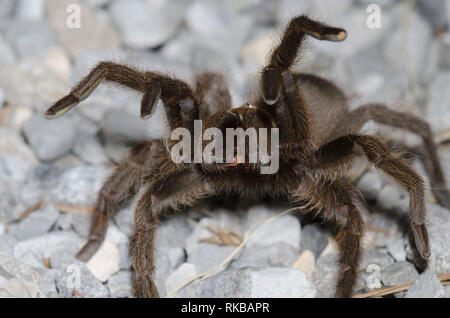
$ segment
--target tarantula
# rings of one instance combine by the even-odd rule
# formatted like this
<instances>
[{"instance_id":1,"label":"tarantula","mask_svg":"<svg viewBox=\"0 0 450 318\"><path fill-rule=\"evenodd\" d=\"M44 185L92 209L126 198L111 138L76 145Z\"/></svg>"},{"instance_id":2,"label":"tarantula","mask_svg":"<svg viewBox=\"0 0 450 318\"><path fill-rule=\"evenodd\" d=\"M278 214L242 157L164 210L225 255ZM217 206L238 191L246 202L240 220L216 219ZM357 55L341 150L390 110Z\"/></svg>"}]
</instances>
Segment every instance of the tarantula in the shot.
<instances>
[{"instance_id":1,"label":"tarantula","mask_svg":"<svg viewBox=\"0 0 450 318\"><path fill-rule=\"evenodd\" d=\"M215 73L203 73L197 76L194 87L178 79L154 72L142 72L127 66L108 62L101 62L66 96L55 103L46 113L47 119L60 116L88 97L102 81L112 82L143 93L140 116L145 119L152 114L158 101L162 99L171 131L182 126L192 132L195 120L203 120L205 128L256 127L279 127L279 170L273 174L262 174L255 170L255 164L241 163L230 164L190 163L174 163L169 154L171 140L152 140L134 145L127 159L120 163L101 190L92 220L89 240L76 256L86 262L97 251L105 237L108 222L119 210L121 206L140 193L135 213L135 229L130 241L133 275L133 291L136 297L159 297L152 278L154 234L163 209L192 206L201 198L209 197L222 193L233 193L243 198L269 196L286 200L290 203L336 224L339 230L337 240L340 250L339 262L340 272L335 295L339 297L351 297L356 280L361 253L361 240L363 233L363 221L359 211L362 206L362 197L354 185L345 180L346 173L356 159L364 157L390 177L410 194L409 220L417 251L425 261L430 255L429 243L425 219L424 182L403 157L394 154L384 141L375 136L359 134L362 127L369 120L403 129L419 135L423 142L422 155L431 181L432 191L441 204L450 207L450 193L447 189L430 128L426 122L412 115L393 111L381 104L367 104L350 112L345 95L331 82L311 74L296 73L291 70L306 34L318 40L343 41L347 35L345 30L314 21L305 16L297 16L290 21L279 43L272 52L268 64L262 69L258 97L238 108L231 108L231 98L223 77Z\"/></svg>"}]
</instances>

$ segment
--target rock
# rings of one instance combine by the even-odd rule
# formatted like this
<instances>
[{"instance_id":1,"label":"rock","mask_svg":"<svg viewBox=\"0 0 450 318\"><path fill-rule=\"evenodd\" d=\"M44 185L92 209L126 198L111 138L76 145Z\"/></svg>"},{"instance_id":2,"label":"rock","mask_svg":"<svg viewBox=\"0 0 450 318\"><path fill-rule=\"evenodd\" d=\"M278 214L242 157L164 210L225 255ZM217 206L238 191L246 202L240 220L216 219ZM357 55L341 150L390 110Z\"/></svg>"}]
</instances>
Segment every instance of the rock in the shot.
<instances>
[{"instance_id":1,"label":"rock","mask_svg":"<svg viewBox=\"0 0 450 318\"><path fill-rule=\"evenodd\" d=\"M316 224L309 224L305 226L301 229L301 233L300 253L306 250L310 250L313 254L315 258L318 258L319 256L326 247L328 243L328 237L331 235L320 226Z\"/></svg>"},{"instance_id":2,"label":"rock","mask_svg":"<svg viewBox=\"0 0 450 318\"><path fill-rule=\"evenodd\" d=\"M214 244L204 243L200 243L189 249L187 258L187 262L194 264L196 268L199 272L203 272L213 268L217 266L223 262L236 248L235 246L219 246ZM204 256L207 255L207 257Z\"/></svg>"},{"instance_id":3,"label":"rock","mask_svg":"<svg viewBox=\"0 0 450 318\"><path fill-rule=\"evenodd\" d=\"M5 94L4 90L0 87L0 109L2 108L5 102Z\"/></svg>"},{"instance_id":4,"label":"rock","mask_svg":"<svg viewBox=\"0 0 450 318\"><path fill-rule=\"evenodd\" d=\"M2 223L0 223L0 237L5 234L5 225Z\"/></svg>"},{"instance_id":5,"label":"rock","mask_svg":"<svg viewBox=\"0 0 450 318\"><path fill-rule=\"evenodd\" d=\"M60 273L56 270L47 270L42 274L40 275L37 281L39 288L39 296L42 297L51 298L55 298L59 295L58 294L56 287L56 280Z\"/></svg>"},{"instance_id":6,"label":"rock","mask_svg":"<svg viewBox=\"0 0 450 318\"><path fill-rule=\"evenodd\" d=\"M353 7L348 10L344 19L345 21L339 19L338 15L331 11L327 11L332 14L325 21L330 24L334 22L335 26L340 26L349 31L348 36L345 41L345 45L340 45L343 43L334 43L318 41L314 42L313 50L329 56L341 58L348 58L369 47L375 43L378 43L386 38L386 33L392 28L393 20L391 10L383 11L382 18L382 24L381 28L367 28L367 14L361 14L361 9ZM322 18L325 15L321 13ZM332 9L331 5L328 9Z\"/></svg>"},{"instance_id":7,"label":"rock","mask_svg":"<svg viewBox=\"0 0 450 318\"><path fill-rule=\"evenodd\" d=\"M159 255L155 257L154 258L154 272L153 274L154 282L156 286L158 293L163 298L166 294L165 283L172 270L170 267L170 263L169 259L167 255Z\"/></svg>"},{"instance_id":8,"label":"rock","mask_svg":"<svg viewBox=\"0 0 450 318\"><path fill-rule=\"evenodd\" d=\"M115 222L118 227L120 231L129 237L133 234L134 224L134 206L130 207L131 206L127 206L123 208L116 214L115 218ZM158 229L157 231L161 231L159 229L161 226Z\"/></svg>"},{"instance_id":9,"label":"rock","mask_svg":"<svg viewBox=\"0 0 450 318\"><path fill-rule=\"evenodd\" d=\"M445 297L445 291L444 287L441 283L432 269L429 268L423 272L415 282L408 290L404 298L440 298Z\"/></svg>"},{"instance_id":10,"label":"rock","mask_svg":"<svg viewBox=\"0 0 450 318\"><path fill-rule=\"evenodd\" d=\"M52 269L64 269L67 265L72 264L80 264L83 262L78 261L75 257L76 254L63 249L59 249L55 251L49 256L50 265Z\"/></svg>"},{"instance_id":11,"label":"rock","mask_svg":"<svg viewBox=\"0 0 450 318\"><path fill-rule=\"evenodd\" d=\"M12 279L5 283L0 286L0 298L35 298L38 294L38 290L36 286L33 282L17 279Z\"/></svg>"},{"instance_id":12,"label":"rock","mask_svg":"<svg viewBox=\"0 0 450 318\"><path fill-rule=\"evenodd\" d=\"M381 280L385 286L394 286L417 280L419 276L415 267L411 263L405 262L398 262L390 265L386 266L381 269Z\"/></svg>"},{"instance_id":13,"label":"rock","mask_svg":"<svg viewBox=\"0 0 450 318\"><path fill-rule=\"evenodd\" d=\"M5 128L0 128L0 156L3 157L6 155L17 157L21 162L26 161L29 165L33 165L37 163L37 160L33 152L24 142L22 138ZM12 172L10 174L22 177L29 171L24 171L18 172L12 171L8 166L8 170ZM10 165L15 163L8 163L9 167ZM23 168L24 166L19 167Z\"/></svg>"},{"instance_id":14,"label":"rock","mask_svg":"<svg viewBox=\"0 0 450 318\"><path fill-rule=\"evenodd\" d=\"M103 132L106 138L114 139L122 141L125 140L144 140L148 139L147 126L147 122L141 119L137 114L133 116L122 110L116 109L112 109L107 111L103 120L101 124Z\"/></svg>"},{"instance_id":15,"label":"rock","mask_svg":"<svg viewBox=\"0 0 450 318\"><path fill-rule=\"evenodd\" d=\"M183 247L189 243L187 241L192 231L192 225L188 223L187 218L183 215L175 215L168 218L161 223L158 227L155 234L155 246L166 247Z\"/></svg>"},{"instance_id":16,"label":"rock","mask_svg":"<svg viewBox=\"0 0 450 318\"><path fill-rule=\"evenodd\" d=\"M128 46L135 49L143 49L156 47L164 43L174 34L178 27L181 17L180 12L184 11L178 6L182 3L177 2L178 5L176 9L167 1L146 1L134 0L130 1L118 0L113 3L110 7L111 18L119 28L123 42Z\"/></svg>"},{"instance_id":17,"label":"rock","mask_svg":"<svg viewBox=\"0 0 450 318\"><path fill-rule=\"evenodd\" d=\"M308 298L315 297L316 293L314 285L307 275L300 270L289 268L270 267L262 269L248 267L242 269L220 272L212 276L193 283L187 286L177 293L177 297L194 297L245 298L267 298L271 297L284 298Z\"/></svg>"},{"instance_id":18,"label":"rock","mask_svg":"<svg viewBox=\"0 0 450 318\"><path fill-rule=\"evenodd\" d=\"M2 1L2 6L0 6L0 17L5 18L9 18L12 14L14 10L16 0L6 0Z\"/></svg>"},{"instance_id":19,"label":"rock","mask_svg":"<svg viewBox=\"0 0 450 318\"><path fill-rule=\"evenodd\" d=\"M108 279L108 283L107 285L111 295L111 297L123 298L128 297L132 297L132 285L131 272L127 271L121 271L116 274L112 276Z\"/></svg>"},{"instance_id":20,"label":"rock","mask_svg":"<svg viewBox=\"0 0 450 318\"><path fill-rule=\"evenodd\" d=\"M14 245L14 255L17 259L26 253L26 252L30 251L34 253L41 258L49 258L51 254L58 250L63 249L71 253L75 254L83 244L83 240L79 236L72 232L65 232L62 231L58 232L54 232L48 233L38 237L22 241Z\"/></svg>"},{"instance_id":21,"label":"rock","mask_svg":"<svg viewBox=\"0 0 450 318\"><path fill-rule=\"evenodd\" d=\"M60 42L73 57L79 57L84 51L91 50L97 50L101 49L113 51L118 48L120 44L120 40L114 29L104 23L87 7L81 2L77 0L47 0L47 12L50 24L53 30L57 36ZM80 15L80 28L68 24L70 18L68 13L74 15L75 11L66 12L71 4L78 6Z\"/></svg>"},{"instance_id":22,"label":"rock","mask_svg":"<svg viewBox=\"0 0 450 318\"><path fill-rule=\"evenodd\" d=\"M34 167L28 174L26 182L23 186L22 191L20 194L20 201L24 202L27 207L35 205L38 201L44 201L52 195L51 191L57 187L60 177L63 172L64 168L52 166L48 164L39 164Z\"/></svg>"},{"instance_id":23,"label":"rock","mask_svg":"<svg viewBox=\"0 0 450 318\"><path fill-rule=\"evenodd\" d=\"M220 264L222 262L233 252L236 246L222 246L212 243L202 242L203 240L216 236L209 228L214 228L226 231L231 231L237 235L241 235L242 231L238 218L225 211L217 211L212 214L213 217L203 218L196 224L194 229L184 241L180 241L182 247L185 245L187 256L187 262L195 265L196 269L200 272L205 271ZM185 228L185 234L189 229L189 227ZM204 257L204 255L208 255L208 257Z\"/></svg>"},{"instance_id":24,"label":"rock","mask_svg":"<svg viewBox=\"0 0 450 318\"><path fill-rule=\"evenodd\" d=\"M290 267L297 258L299 254L299 251L288 244L283 242L273 244L272 246L263 247L257 246L246 247L242 252L238 259L232 263L233 268L240 268L249 266L258 267L283 267Z\"/></svg>"},{"instance_id":25,"label":"rock","mask_svg":"<svg viewBox=\"0 0 450 318\"><path fill-rule=\"evenodd\" d=\"M374 248L369 248L364 250L362 254L360 268L364 271L366 270L369 265L374 264L382 268L388 267L390 265L394 264L394 261L392 257L391 257L386 253L384 253Z\"/></svg>"},{"instance_id":26,"label":"rock","mask_svg":"<svg viewBox=\"0 0 450 318\"><path fill-rule=\"evenodd\" d=\"M34 20L26 19L16 19L11 22L5 31L5 39L16 51L21 58L32 57L44 57L48 52L49 48L54 47L55 43L51 30L46 21L33 19Z\"/></svg>"},{"instance_id":27,"label":"rock","mask_svg":"<svg viewBox=\"0 0 450 318\"><path fill-rule=\"evenodd\" d=\"M446 33L447 34L444 34L438 38L439 48L439 67L440 69L449 70L450 68L450 34ZM0 52L1 50L1 43L0 45ZM1 52L0 55L1 57Z\"/></svg>"},{"instance_id":28,"label":"rock","mask_svg":"<svg viewBox=\"0 0 450 318\"><path fill-rule=\"evenodd\" d=\"M117 247L119 251L120 259L120 263L119 265L121 270L126 270L130 269L131 265L131 257L129 251L129 242L122 242L117 245Z\"/></svg>"},{"instance_id":29,"label":"rock","mask_svg":"<svg viewBox=\"0 0 450 318\"><path fill-rule=\"evenodd\" d=\"M1 180L9 184L16 184L26 179L27 174L31 169L31 165L29 160L24 160L16 155L12 155L8 153L4 153L4 154L0 156L0 180Z\"/></svg>"},{"instance_id":30,"label":"rock","mask_svg":"<svg viewBox=\"0 0 450 318\"><path fill-rule=\"evenodd\" d=\"M120 258L118 249L117 249L116 245L109 241L105 240L98 251L93 256L86 264L89 269L96 279L102 282L106 282L109 278L112 275L119 271Z\"/></svg>"},{"instance_id":31,"label":"rock","mask_svg":"<svg viewBox=\"0 0 450 318\"><path fill-rule=\"evenodd\" d=\"M230 2L222 2L215 4L208 1L198 1L187 8L185 16L185 21L190 34L206 39L209 43L207 47L211 48L215 47L219 50L216 54L224 55L226 59L234 59L247 37L253 21L251 15L237 15L232 8ZM227 48L226 52L221 52L224 44ZM222 58L222 63L224 63Z\"/></svg>"},{"instance_id":32,"label":"rock","mask_svg":"<svg viewBox=\"0 0 450 318\"><path fill-rule=\"evenodd\" d=\"M51 193L53 201L65 204L79 206L91 205L95 204L100 190L104 182L111 172L110 168L100 165L94 166L77 166L67 170L60 175L60 179L56 187Z\"/></svg>"},{"instance_id":33,"label":"rock","mask_svg":"<svg viewBox=\"0 0 450 318\"><path fill-rule=\"evenodd\" d=\"M6 253L0 251L0 265L1 275L8 279L15 278L27 281L32 281L34 275L36 277L38 276L31 266L21 261L16 257Z\"/></svg>"},{"instance_id":34,"label":"rock","mask_svg":"<svg viewBox=\"0 0 450 318\"><path fill-rule=\"evenodd\" d=\"M438 274L450 272L450 233L448 229L450 228L450 215L448 210L438 205L434 204L433 205L429 204L427 207L428 214L427 219L431 255L429 259L429 266Z\"/></svg>"},{"instance_id":35,"label":"rock","mask_svg":"<svg viewBox=\"0 0 450 318\"><path fill-rule=\"evenodd\" d=\"M225 33L233 18L232 13L229 6L223 5L220 7L207 1L197 1L187 10L185 19L188 26L192 31L193 33L197 33L211 38L218 35ZM223 9L228 9L224 13Z\"/></svg>"},{"instance_id":36,"label":"rock","mask_svg":"<svg viewBox=\"0 0 450 318\"><path fill-rule=\"evenodd\" d=\"M448 4L445 0L441 0L430 2L431 1L418 0L417 5L418 11L422 14L429 24L430 23L433 27L435 32L443 31L448 29L448 17L447 8Z\"/></svg>"},{"instance_id":37,"label":"rock","mask_svg":"<svg viewBox=\"0 0 450 318\"><path fill-rule=\"evenodd\" d=\"M4 234L0 235L0 252L3 252L7 254L12 254L13 252L13 247L17 242L17 238L11 233L6 233L8 234Z\"/></svg>"},{"instance_id":38,"label":"rock","mask_svg":"<svg viewBox=\"0 0 450 318\"><path fill-rule=\"evenodd\" d=\"M19 0L16 6L15 13L16 18L21 19L40 19L43 17L45 9L45 0Z\"/></svg>"},{"instance_id":39,"label":"rock","mask_svg":"<svg viewBox=\"0 0 450 318\"><path fill-rule=\"evenodd\" d=\"M18 229L15 233L21 240L25 240L42 235L48 232L52 227L55 223L59 215L59 211L52 205L47 205L42 208L36 211L32 212L29 216L19 223Z\"/></svg>"},{"instance_id":40,"label":"rock","mask_svg":"<svg viewBox=\"0 0 450 318\"><path fill-rule=\"evenodd\" d=\"M299 251L300 247L300 235L301 231L300 224L297 217L290 215L285 215L275 219L268 224L266 224L249 240L246 247L255 246L267 247L279 242L283 242L288 244ZM260 224L271 217L275 216L281 212L269 211L265 208L260 206L256 206L251 208L247 214L246 224L248 229L244 235L244 239L250 235Z\"/></svg>"},{"instance_id":41,"label":"rock","mask_svg":"<svg viewBox=\"0 0 450 318\"><path fill-rule=\"evenodd\" d=\"M447 83L449 82L450 78L450 72L438 72L435 78L431 81L429 89L429 95L428 106L426 112L427 120L430 124L432 130L436 133L450 128L450 112L448 106L446 94Z\"/></svg>"},{"instance_id":42,"label":"rock","mask_svg":"<svg viewBox=\"0 0 450 318\"><path fill-rule=\"evenodd\" d=\"M338 282L339 274L338 252L331 252L329 253L322 253L320 257L317 259L312 277L314 283L317 289L317 297L326 298L334 297L335 293L335 288ZM367 291L366 287L368 275L370 275L370 271L374 265L380 268L378 264L382 264L394 261L389 256L374 249L368 249L363 252L361 260L359 276L356 282L354 292L357 293Z\"/></svg>"},{"instance_id":43,"label":"rock","mask_svg":"<svg viewBox=\"0 0 450 318\"><path fill-rule=\"evenodd\" d=\"M79 214L72 214L74 215L70 215L70 225L74 231L82 237L84 238L88 238L90 232L90 228L91 218L89 215Z\"/></svg>"},{"instance_id":44,"label":"rock","mask_svg":"<svg viewBox=\"0 0 450 318\"><path fill-rule=\"evenodd\" d=\"M409 207L409 198L397 185L387 184L383 188L379 193L378 197L376 201L377 206L383 210L389 211L390 210L404 211L404 212L408 211Z\"/></svg>"},{"instance_id":45,"label":"rock","mask_svg":"<svg viewBox=\"0 0 450 318\"><path fill-rule=\"evenodd\" d=\"M120 263L119 265L121 270L129 270L131 266L131 262L129 250L129 236L120 231L115 224L111 224L110 222L106 236L106 240L110 241L115 244L119 252L120 259Z\"/></svg>"},{"instance_id":46,"label":"rock","mask_svg":"<svg viewBox=\"0 0 450 318\"><path fill-rule=\"evenodd\" d=\"M66 298L74 297L97 298L108 297L109 295L108 289L101 283L97 281L85 264L81 263L82 264L70 264L66 266L61 276L57 278L56 284L60 296Z\"/></svg>"},{"instance_id":47,"label":"rock","mask_svg":"<svg viewBox=\"0 0 450 318\"><path fill-rule=\"evenodd\" d=\"M315 270L315 261L313 253L309 250L305 250L292 265L291 267L294 268L301 270L304 272L311 278Z\"/></svg>"},{"instance_id":48,"label":"rock","mask_svg":"<svg viewBox=\"0 0 450 318\"><path fill-rule=\"evenodd\" d=\"M21 203L19 198L18 191L12 190L10 185L2 182L0 185L0 216L4 222L13 222L17 220L21 214L27 207Z\"/></svg>"},{"instance_id":49,"label":"rock","mask_svg":"<svg viewBox=\"0 0 450 318\"><path fill-rule=\"evenodd\" d=\"M414 68L418 81L426 83L437 67L437 59L433 56L436 52L434 46L431 27L416 10L414 10L405 3L399 3L391 12L390 18L395 22L393 28L389 31L389 35L385 40L384 54L386 55L386 59L393 61L401 54L408 54L408 59L398 60L399 72L403 73L406 77L405 67ZM408 29L404 29L404 24L400 22L401 17L405 16L405 14L409 14ZM386 28L386 24L380 29L373 29L379 31ZM386 15L384 11L383 21Z\"/></svg>"},{"instance_id":50,"label":"rock","mask_svg":"<svg viewBox=\"0 0 450 318\"><path fill-rule=\"evenodd\" d=\"M46 46L45 55L41 57L36 57L34 53L31 57L23 59L16 63L11 63L6 65L0 69L0 85L5 89L8 105L16 107L26 107L32 109L38 110L41 114L57 100L67 93L66 85L70 74L70 70L71 66L70 61L62 49L56 48L49 48ZM26 28L31 28L28 24Z\"/></svg>"},{"instance_id":51,"label":"rock","mask_svg":"<svg viewBox=\"0 0 450 318\"><path fill-rule=\"evenodd\" d=\"M104 151L102 146L96 137L88 134L79 134L75 139L73 147L73 152L87 163L96 165L97 164L104 164L109 161L107 156Z\"/></svg>"},{"instance_id":52,"label":"rock","mask_svg":"<svg viewBox=\"0 0 450 318\"><path fill-rule=\"evenodd\" d=\"M196 270L195 265L187 263L183 263L173 272L171 274L167 279L166 282L166 290L168 293L179 287L182 284L197 274Z\"/></svg>"},{"instance_id":53,"label":"rock","mask_svg":"<svg viewBox=\"0 0 450 318\"><path fill-rule=\"evenodd\" d=\"M14 52L10 46L4 39L2 35L0 35L0 65L4 65L9 64L15 62L16 58Z\"/></svg>"},{"instance_id":54,"label":"rock","mask_svg":"<svg viewBox=\"0 0 450 318\"><path fill-rule=\"evenodd\" d=\"M388 243L387 248L389 253L397 262L401 262L406 260L406 253L404 241L402 237L398 237Z\"/></svg>"},{"instance_id":55,"label":"rock","mask_svg":"<svg viewBox=\"0 0 450 318\"><path fill-rule=\"evenodd\" d=\"M376 200L381 190L382 190L383 182L380 176L376 171L371 170L367 172L366 172L358 181L356 185L360 191L364 194L365 198L369 200Z\"/></svg>"},{"instance_id":56,"label":"rock","mask_svg":"<svg viewBox=\"0 0 450 318\"><path fill-rule=\"evenodd\" d=\"M257 62L259 66L263 65L267 62L267 58L269 53L273 46L273 42L275 35L270 30L259 35L254 39L245 44L240 53L241 58L255 62Z\"/></svg>"},{"instance_id":57,"label":"rock","mask_svg":"<svg viewBox=\"0 0 450 318\"><path fill-rule=\"evenodd\" d=\"M26 121L23 127L23 132L29 143L39 158L44 161L50 161L62 156L70 151L71 148L75 139L75 124L70 117L62 117L57 120L47 121L41 116L36 115Z\"/></svg>"}]
</instances>

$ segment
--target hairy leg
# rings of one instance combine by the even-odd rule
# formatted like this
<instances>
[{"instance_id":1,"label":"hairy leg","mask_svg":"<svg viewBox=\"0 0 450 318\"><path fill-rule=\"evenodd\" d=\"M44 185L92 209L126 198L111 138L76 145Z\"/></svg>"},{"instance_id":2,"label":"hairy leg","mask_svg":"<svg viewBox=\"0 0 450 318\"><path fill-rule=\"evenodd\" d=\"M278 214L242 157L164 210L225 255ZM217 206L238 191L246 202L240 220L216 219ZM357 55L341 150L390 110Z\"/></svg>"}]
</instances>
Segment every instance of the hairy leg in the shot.
<instances>
[{"instance_id":1,"label":"hairy leg","mask_svg":"<svg viewBox=\"0 0 450 318\"><path fill-rule=\"evenodd\" d=\"M256 106L268 111L277 122L277 127L284 127L283 132L280 136L280 144L296 144L297 147L303 148L309 148L310 144L311 136L308 110L304 100L290 72L290 68L294 63L306 34L320 40L337 41L345 40L346 34L345 30L328 26L319 22L314 21L305 16L299 16L291 20L284 32L280 43L272 53L268 64L263 68L260 82L261 90L261 97ZM303 153L306 151L310 149L303 149Z\"/></svg>"},{"instance_id":2,"label":"hairy leg","mask_svg":"<svg viewBox=\"0 0 450 318\"><path fill-rule=\"evenodd\" d=\"M425 216L426 212L424 194L424 183L422 179L410 166L404 159L395 157L387 145L379 138L373 136L359 135L347 135L336 139L326 144L317 150L310 166L318 176L330 179L336 179L345 176L346 168L350 166L356 157L363 155L378 168L389 176L401 187L409 193L410 197L410 201L409 218L417 249L422 258L426 260L430 255L428 235L425 223Z\"/></svg>"},{"instance_id":3,"label":"hairy leg","mask_svg":"<svg viewBox=\"0 0 450 318\"><path fill-rule=\"evenodd\" d=\"M224 78L221 74L209 72L205 72L197 75L194 90L197 100L202 100L203 102L200 106L200 117L203 121L214 114L225 111L231 108L232 104L231 97L227 84Z\"/></svg>"},{"instance_id":4,"label":"hairy leg","mask_svg":"<svg viewBox=\"0 0 450 318\"><path fill-rule=\"evenodd\" d=\"M351 297L358 273L361 254L361 242L363 234L363 221L357 207L362 200L359 192L353 185L339 181L318 181L305 177L300 186L292 195L292 201L305 203L305 209L319 215L326 221L334 222L339 228L337 239L340 251L339 261L340 273L336 290L336 297Z\"/></svg>"},{"instance_id":5,"label":"hairy leg","mask_svg":"<svg viewBox=\"0 0 450 318\"><path fill-rule=\"evenodd\" d=\"M145 119L152 114L159 99L163 101L170 127L173 129L180 127L193 128L193 120L198 118L198 104L189 85L182 81L168 76L153 72L142 72L127 66L109 62L101 62L77 85L73 88L69 94L58 101L46 111L46 118L51 119L62 115L74 107L89 96L102 81L112 82L143 93L144 94L141 102L141 117Z\"/></svg>"},{"instance_id":6,"label":"hairy leg","mask_svg":"<svg viewBox=\"0 0 450 318\"><path fill-rule=\"evenodd\" d=\"M422 147L420 153L423 158L428 175L430 179L431 189L433 193L441 204L450 209L450 192L447 187L445 179L438 156L437 150L437 146L434 141L432 132L428 123L412 114L396 112L381 104L368 104L359 107L348 114L337 128L337 135L347 134L350 132L358 133L364 124L370 120L383 124L406 130L414 133L421 137L422 141Z\"/></svg>"},{"instance_id":7,"label":"hairy leg","mask_svg":"<svg viewBox=\"0 0 450 318\"><path fill-rule=\"evenodd\" d=\"M89 239L88 241L77 254L77 258L82 261L87 262L97 251L103 242L105 237L109 220L113 218L123 205L134 197L137 193L143 181L143 176L149 171L151 163L164 152L163 144L159 141L151 141L149 142L133 146L128 157L116 168L113 174L109 177L100 191L99 196L94 213L92 217Z\"/></svg>"},{"instance_id":8,"label":"hairy leg","mask_svg":"<svg viewBox=\"0 0 450 318\"><path fill-rule=\"evenodd\" d=\"M178 209L185 206L192 206L199 198L212 195L215 191L206 183L200 177L195 171L189 169L179 170L170 162L161 165L149 177L145 191L140 198L136 208L135 217L135 230L130 242L130 252L132 261L133 273L133 292L136 297L158 297L158 293L153 280L154 234L161 214L169 208Z\"/></svg>"}]
</instances>

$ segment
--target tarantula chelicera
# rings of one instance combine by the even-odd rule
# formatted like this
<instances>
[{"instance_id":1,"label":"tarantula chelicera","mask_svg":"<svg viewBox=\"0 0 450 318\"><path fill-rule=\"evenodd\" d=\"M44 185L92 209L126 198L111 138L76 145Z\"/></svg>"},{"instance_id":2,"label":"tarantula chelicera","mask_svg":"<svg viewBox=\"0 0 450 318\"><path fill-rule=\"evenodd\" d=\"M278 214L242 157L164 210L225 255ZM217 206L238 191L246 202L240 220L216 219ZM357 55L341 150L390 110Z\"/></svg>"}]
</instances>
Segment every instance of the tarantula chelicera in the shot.
<instances>
[{"instance_id":1,"label":"tarantula chelicera","mask_svg":"<svg viewBox=\"0 0 450 318\"><path fill-rule=\"evenodd\" d=\"M113 82L143 93L140 116L145 118L151 115L160 99L163 103L171 131L181 127L193 132L195 119L205 122L203 129L214 127L220 129L262 127L279 129L279 170L272 174L262 174L254 167L262 163L250 164L246 162L222 163L175 163L168 152L173 144L172 140L152 140L134 145L127 159L123 161L105 183L100 193L92 221L89 240L76 257L86 262L98 249L104 239L109 219L113 217L122 205L140 192L135 214L135 229L130 241L133 275L133 290L136 297L157 297L158 293L152 278L154 233L163 209L192 206L201 198L213 196L222 193L233 193L245 198L270 196L283 199L336 224L339 230L337 241L340 248L340 276L337 283L336 297L350 297L356 280L361 252L361 240L363 233L363 221L359 211L362 206L362 197L355 187L344 179L355 159L364 157L390 177L410 194L409 220L417 251L425 261L430 255L429 242L425 221L424 182L403 157L394 154L384 141L377 137L360 133L362 126L369 120L403 129L419 135L423 142L422 156L430 179L433 193L440 203L450 208L450 193L447 189L430 128L426 122L412 115L393 111L381 104L367 104L350 112L345 95L333 83L311 74L296 73L291 70L306 34L318 40L341 41L346 38L346 31L314 21L303 15L291 20L261 73L259 92L252 102L237 108L231 108L231 98L223 78L216 73L203 73L197 76L194 88L180 80L154 72L142 72L126 66L102 61L66 96L55 103L46 113L47 118L53 118L63 114L83 100L103 81Z\"/></svg>"}]
</instances>

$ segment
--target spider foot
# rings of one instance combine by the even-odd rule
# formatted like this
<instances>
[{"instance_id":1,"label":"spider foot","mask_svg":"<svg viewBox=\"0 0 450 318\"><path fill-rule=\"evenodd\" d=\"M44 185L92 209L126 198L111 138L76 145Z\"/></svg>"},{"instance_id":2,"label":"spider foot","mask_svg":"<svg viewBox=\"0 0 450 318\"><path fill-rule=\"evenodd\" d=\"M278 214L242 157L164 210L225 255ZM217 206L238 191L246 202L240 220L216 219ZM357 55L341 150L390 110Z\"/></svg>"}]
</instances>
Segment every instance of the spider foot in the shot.
<instances>
[{"instance_id":1,"label":"spider foot","mask_svg":"<svg viewBox=\"0 0 450 318\"><path fill-rule=\"evenodd\" d=\"M426 228L424 224L417 224L411 223L411 227L413 232L414 239L416 246L417 249L421 257L425 260L427 260L430 256L430 250L428 236Z\"/></svg>"},{"instance_id":2,"label":"spider foot","mask_svg":"<svg viewBox=\"0 0 450 318\"><path fill-rule=\"evenodd\" d=\"M79 260L83 262L88 262L92 257L99 249L102 243L103 243L103 239L96 238L92 238L88 240L88 241L80 250L75 257Z\"/></svg>"},{"instance_id":3,"label":"spider foot","mask_svg":"<svg viewBox=\"0 0 450 318\"><path fill-rule=\"evenodd\" d=\"M61 116L77 105L79 103L79 99L76 97L72 95L68 95L64 97L63 97L47 110L45 114L46 119L53 119Z\"/></svg>"}]
</instances>

